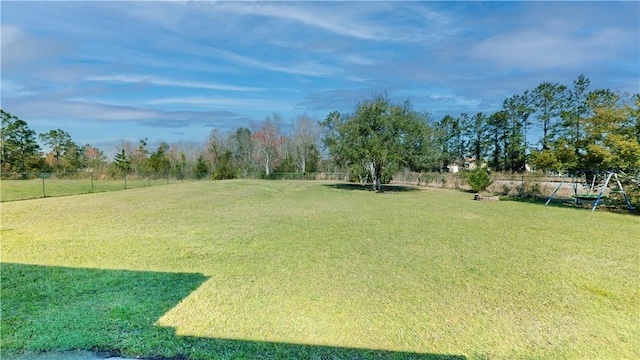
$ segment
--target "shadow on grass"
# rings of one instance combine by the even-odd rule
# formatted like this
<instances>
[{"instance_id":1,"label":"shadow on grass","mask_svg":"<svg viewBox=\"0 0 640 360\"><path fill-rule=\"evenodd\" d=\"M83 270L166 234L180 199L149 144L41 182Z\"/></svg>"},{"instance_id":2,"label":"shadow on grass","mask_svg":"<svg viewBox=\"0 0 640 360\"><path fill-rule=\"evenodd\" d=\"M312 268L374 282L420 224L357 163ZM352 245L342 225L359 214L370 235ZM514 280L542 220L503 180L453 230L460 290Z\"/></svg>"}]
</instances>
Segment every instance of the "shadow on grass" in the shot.
<instances>
[{"instance_id":1,"label":"shadow on grass","mask_svg":"<svg viewBox=\"0 0 640 360\"><path fill-rule=\"evenodd\" d=\"M546 206L551 207L572 209L578 211L591 212L593 201L582 201L577 204L573 198L568 198L554 197ZM613 205L604 203L599 205L596 211L604 211L621 214L640 215L636 209L631 214L625 203ZM501 197L501 199L523 203L545 206L545 205L549 197L524 198L513 196Z\"/></svg>"},{"instance_id":2,"label":"shadow on grass","mask_svg":"<svg viewBox=\"0 0 640 360\"><path fill-rule=\"evenodd\" d=\"M40 352L72 350L89 350L100 353L102 357L119 356L160 359L251 359L255 358L274 359L401 359L464 360L465 356L402 352L338 347L183 336L176 336L174 329L153 325L157 320L207 280L206 276L199 274L90 269L2 263L0 270L2 281L1 331L3 359L37 359Z\"/></svg>"},{"instance_id":3,"label":"shadow on grass","mask_svg":"<svg viewBox=\"0 0 640 360\"><path fill-rule=\"evenodd\" d=\"M326 184L322 186L343 190L364 191L373 191L371 184L364 185L357 183L336 183L334 184ZM405 185L395 185L383 184L381 187L381 192L385 193L398 192L406 192L417 191L421 189L415 186Z\"/></svg>"}]
</instances>

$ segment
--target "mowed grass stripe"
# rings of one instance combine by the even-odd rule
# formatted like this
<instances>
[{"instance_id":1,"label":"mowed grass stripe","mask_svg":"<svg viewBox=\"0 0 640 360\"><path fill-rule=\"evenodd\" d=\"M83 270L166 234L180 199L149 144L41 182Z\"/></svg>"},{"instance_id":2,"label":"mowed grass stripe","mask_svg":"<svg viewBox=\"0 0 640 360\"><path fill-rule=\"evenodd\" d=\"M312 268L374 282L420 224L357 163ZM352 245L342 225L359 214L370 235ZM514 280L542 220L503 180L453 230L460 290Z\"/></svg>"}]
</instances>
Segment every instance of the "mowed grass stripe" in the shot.
<instances>
[{"instance_id":1,"label":"mowed grass stripe","mask_svg":"<svg viewBox=\"0 0 640 360\"><path fill-rule=\"evenodd\" d=\"M631 216L581 211L513 202L484 203L471 201L470 194L438 189L417 189L377 194L352 187L325 182L265 181L233 181L190 183L61 198L50 198L2 204L2 262L66 267L203 274L209 279L156 321L157 326L175 328L177 334L202 338L220 338L458 355L474 358L640 358L638 343L640 331L636 323L639 298L638 219ZM183 351L179 336L159 349L145 348L158 355Z\"/></svg>"}]
</instances>

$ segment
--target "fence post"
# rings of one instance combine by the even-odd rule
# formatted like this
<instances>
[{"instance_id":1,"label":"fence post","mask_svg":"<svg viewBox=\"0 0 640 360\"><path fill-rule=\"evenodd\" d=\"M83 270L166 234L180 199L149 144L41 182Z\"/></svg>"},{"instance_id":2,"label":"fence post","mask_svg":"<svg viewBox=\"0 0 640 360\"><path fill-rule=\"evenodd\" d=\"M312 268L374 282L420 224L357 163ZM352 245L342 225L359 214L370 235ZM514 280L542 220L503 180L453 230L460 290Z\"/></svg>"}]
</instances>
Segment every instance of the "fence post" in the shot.
<instances>
[{"instance_id":1,"label":"fence post","mask_svg":"<svg viewBox=\"0 0 640 360\"><path fill-rule=\"evenodd\" d=\"M41 174L42 182L42 188L43 198L47 197L46 196L45 187L45 178L44 173Z\"/></svg>"},{"instance_id":2,"label":"fence post","mask_svg":"<svg viewBox=\"0 0 640 360\"><path fill-rule=\"evenodd\" d=\"M125 172L124 177L124 188L126 191L127 187L127 175Z\"/></svg>"},{"instance_id":3,"label":"fence post","mask_svg":"<svg viewBox=\"0 0 640 360\"><path fill-rule=\"evenodd\" d=\"M93 194L94 190L94 183L93 172L91 172L91 191Z\"/></svg>"}]
</instances>

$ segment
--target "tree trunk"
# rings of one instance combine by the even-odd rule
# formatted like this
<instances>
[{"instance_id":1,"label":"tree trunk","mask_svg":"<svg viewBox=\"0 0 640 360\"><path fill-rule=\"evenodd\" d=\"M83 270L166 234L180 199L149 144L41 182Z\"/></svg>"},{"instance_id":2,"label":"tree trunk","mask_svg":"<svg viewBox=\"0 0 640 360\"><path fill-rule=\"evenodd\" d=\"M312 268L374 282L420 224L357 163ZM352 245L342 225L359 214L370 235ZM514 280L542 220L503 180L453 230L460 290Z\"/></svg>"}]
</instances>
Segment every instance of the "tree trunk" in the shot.
<instances>
[{"instance_id":1,"label":"tree trunk","mask_svg":"<svg viewBox=\"0 0 640 360\"><path fill-rule=\"evenodd\" d=\"M372 164L373 173L372 174L373 190L377 192L381 192L381 188L382 168L379 164Z\"/></svg>"}]
</instances>

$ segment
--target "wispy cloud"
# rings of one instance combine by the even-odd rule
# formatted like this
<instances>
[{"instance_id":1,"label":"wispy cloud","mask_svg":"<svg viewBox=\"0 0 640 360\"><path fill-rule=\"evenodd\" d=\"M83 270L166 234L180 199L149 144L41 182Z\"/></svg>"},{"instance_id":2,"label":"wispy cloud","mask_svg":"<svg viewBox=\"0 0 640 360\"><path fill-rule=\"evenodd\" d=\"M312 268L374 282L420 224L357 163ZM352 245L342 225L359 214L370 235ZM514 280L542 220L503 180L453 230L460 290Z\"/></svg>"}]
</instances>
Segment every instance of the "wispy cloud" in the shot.
<instances>
[{"instance_id":1,"label":"wispy cloud","mask_svg":"<svg viewBox=\"0 0 640 360\"><path fill-rule=\"evenodd\" d=\"M505 97L533 88L541 81L556 81L570 85L579 73L591 78L593 87L638 92L640 45L638 2L441 2L399 1L277 2L51 1L40 2L10 1L2 3L2 108L42 127L72 126L83 138L95 140L97 136L144 138L175 138L175 132L197 137L214 126L227 127L242 126L277 111L289 119L303 113L322 119L331 110L352 111L358 102L385 91L393 101L411 100L415 108L437 114L498 110Z\"/></svg>"},{"instance_id":2,"label":"wispy cloud","mask_svg":"<svg viewBox=\"0 0 640 360\"><path fill-rule=\"evenodd\" d=\"M526 2L519 6L500 7L493 13L487 14L486 21L502 22L502 26L489 27L481 32L471 41L459 45L468 46L465 59L469 61L477 60L496 69L503 69L510 71L515 68L525 70L529 73L547 72L555 68L576 69L576 71L598 70L612 65L613 58L618 65L631 60L637 68L638 52L638 44L640 40L638 13L638 4L634 4L621 2L615 6L605 2L589 2L582 4L563 2ZM635 30L631 31L631 27L635 22ZM502 21L503 16L509 17Z\"/></svg>"},{"instance_id":3,"label":"wispy cloud","mask_svg":"<svg viewBox=\"0 0 640 360\"><path fill-rule=\"evenodd\" d=\"M317 76L324 76L334 73L336 70L313 61L306 61L305 63L287 64L277 64L273 62L261 60L254 57L244 56L228 50L223 50L215 48L209 48L210 53L234 63L237 65L241 64L248 67L296 75Z\"/></svg>"},{"instance_id":4,"label":"wispy cloud","mask_svg":"<svg viewBox=\"0 0 640 360\"><path fill-rule=\"evenodd\" d=\"M327 89L323 91L319 91L308 95L298 104L299 107L314 110L323 110L328 112L336 110L349 112L354 108L357 103L373 95L375 95L377 90L374 88L358 88L354 89Z\"/></svg>"},{"instance_id":5,"label":"wispy cloud","mask_svg":"<svg viewBox=\"0 0 640 360\"><path fill-rule=\"evenodd\" d=\"M445 13L432 8L428 3L383 2L357 2L341 1L328 3L314 2L218 2L199 4L202 9L215 13L226 13L238 15L259 17L276 20L270 25L277 26L278 21L288 26L296 24L308 29L320 30L333 35L359 40L379 42L417 42L435 40L439 40L452 33L451 18ZM420 23L419 27L414 26L416 22Z\"/></svg>"},{"instance_id":6,"label":"wispy cloud","mask_svg":"<svg viewBox=\"0 0 640 360\"><path fill-rule=\"evenodd\" d=\"M616 29L608 29L579 40L575 37L552 30L546 31L541 31L537 29L529 29L514 33L500 34L480 42L470 49L470 55L475 58L489 61L502 66L517 67L530 70L551 68L552 67L578 65L583 66L588 62L593 63L610 58L610 51L616 51L616 44L614 39L625 35Z\"/></svg>"},{"instance_id":7,"label":"wispy cloud","mask_svg":"<svg viewBox=\"0 0 640 360\"><path fill-rule=\"evenodd\" d=\"M179 87L220 90L245 92L258 91L263 91L264 89L256 87L250 87L230 85L220 84L205 82L199 82L180 80L173 80L155 76L144 75L119 74L121 75L105 75L99 76L91 75L84 78L89 81L112 82L116 82L140 84L145 84L170 87Z\"/></svg>"},{"instance_id":8,"label":"wispy cloud","mask_svg":"<svg viewBox=\"0 0 640 360\"><path fill-rule=\"evenodd\" d=\"M293 2L285 3L274 3L223 2L210 4L212 11L224 11L247 15L261 16L277 18L298 22L305 25L315 27L336 34L368 40L385 40L389 38L380 27L372 23L370 24L357 17L350 15L350 11L344 11L344 3L335 3L329 9L325 6L319 7L312 3L307 3L303 8L298 4ZM338 12L333 6L341 8Z\"/></svg>"},{"instance_id":9,"label":"wispy cloud","mask_svg":"<svg viewBox=\"0 0 640 360\"><path fill-rule=\"evenodd\" d=\"M262 111L268 113L274 111L273 109L290 110L295 107L290 103L279 100L268 99L264 98L248 98L220 97L214 97L194 96L192 97L174 97L162 98L146 101L145 104L150 105L171 105L196 106L212 108L216 108L257 111Z\"/></svg>"},{"instance_id":10,"label":"wispy cloud","mask_svg":"<svg viewBox=\"0 0 640 360\"><path fill-rule=\"evenodd\" d=\"M31 90L20 84L10 80L1 79L0 84L0 90L2 94L2 97L6 98L9 97L13 97L28 96L36 94L36 92Z\"/></svg>"},{"instance_id":11,"label":"wispy cloud","mask_svg":"<svg viewBox=\"0 0 640 360\"><path fill-rule=\"evenodd\" d=\"M23 68L35 62L41 62L64 52L66 47L62 42L49 39L40 39L32 35L21 26L12 24L3 23L0 27L1 58L3 73L10 72L15 67Z\"/></svg>"},{"instance_id":12,"label":"wispy cloud","mask_svg":"<svg viewBox=\"0 0 640 360\"><path fill-rule=\"evenodd\" d=\"M204 121L209 121L213 118L236 118L240 116L230 111L167 111L151 108L113 104L102 102L83 101L77 100L69 101L60 101L40 102L42 107L33 108L26 102L18 103L12 106L13 111L25 118L75 119L79 121L124 122L143 122L153 120L156 127L162 120L175 125L177 120L186 126L193 122Z\"/></svg>"}]
</instances>

